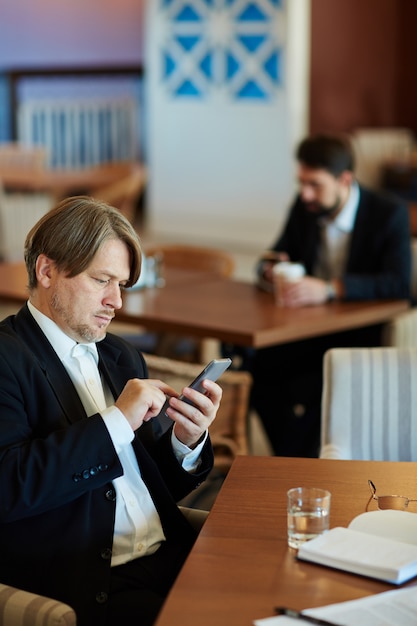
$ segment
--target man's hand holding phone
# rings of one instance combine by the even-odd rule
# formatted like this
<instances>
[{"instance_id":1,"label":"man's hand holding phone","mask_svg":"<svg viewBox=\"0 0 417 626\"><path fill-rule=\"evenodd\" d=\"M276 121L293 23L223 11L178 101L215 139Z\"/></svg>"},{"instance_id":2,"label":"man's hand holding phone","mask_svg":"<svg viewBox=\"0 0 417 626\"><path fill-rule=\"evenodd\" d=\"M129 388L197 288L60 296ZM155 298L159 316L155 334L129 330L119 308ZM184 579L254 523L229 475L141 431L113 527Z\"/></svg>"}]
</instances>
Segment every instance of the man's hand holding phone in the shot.
<instances>
[{"instance_id":1,"label":"man's hand holding phone","mask_svg":"<svg viewBox=\"0 0 417 626\"><path fill-rule=\"evenodd\" d=\"M211 362L188 387L184 388L183 393L178 397L172 396L169 400L166 413L175 423L175 435L179 441L191 448L195 447L201 438L215 418L222 396L222 389L215 381L231 364L231 359L218 359Z\"/></svg>"}]
</instances>

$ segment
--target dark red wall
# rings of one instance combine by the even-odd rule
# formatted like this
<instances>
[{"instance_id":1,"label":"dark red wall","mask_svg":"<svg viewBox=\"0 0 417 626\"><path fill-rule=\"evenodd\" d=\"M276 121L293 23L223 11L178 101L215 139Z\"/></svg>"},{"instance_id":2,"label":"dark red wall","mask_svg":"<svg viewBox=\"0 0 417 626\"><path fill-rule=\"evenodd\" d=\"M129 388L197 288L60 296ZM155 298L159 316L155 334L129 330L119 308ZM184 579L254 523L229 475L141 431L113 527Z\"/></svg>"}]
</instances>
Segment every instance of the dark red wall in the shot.
<instances>
[{"instance_id":1,"label":"dark red wall","mask_svg":"<svg viewBox=\"0 0 417 626\"><path fill-rule=\"evenodd\" d=\"M348 132L358 127L401 126L411 127L417 133L417 78L416 74L417 48L416 26L417 22L417 1L411 0L312 0L310 129L312 133L321 131L338 132Z\"/></svg>"}]
</instances>

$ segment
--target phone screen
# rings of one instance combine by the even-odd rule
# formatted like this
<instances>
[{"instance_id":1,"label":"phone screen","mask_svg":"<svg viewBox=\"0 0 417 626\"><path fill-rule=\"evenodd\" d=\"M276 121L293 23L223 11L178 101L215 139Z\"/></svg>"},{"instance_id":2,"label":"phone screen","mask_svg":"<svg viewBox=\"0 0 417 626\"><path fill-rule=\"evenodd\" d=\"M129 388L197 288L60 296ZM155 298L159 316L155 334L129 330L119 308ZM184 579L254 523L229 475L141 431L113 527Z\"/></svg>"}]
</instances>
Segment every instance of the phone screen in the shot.
<instances>
[{"instance_id":1,"label":"phone screen","mask_svg":"<svg viewBox=\"0 0 417 626\"><path fill-rule=\"evenodd\" d=\"M202 393L206 393L202 385L202 381L205 379L216 381L226 369L230 366L232 362L230 358L225 358L221 359L215 359L210 362L201 372L189 385L189 387L198 391ZM190 404L193 404L187 399L185 399L181 394L180 399Z\"/></svg>"},{"instance_id":2,"label":"phone screen","mask_svg":"<svg viewBox=\"0 0 417 626\"><path fill-rule=\"evenodd\" d=\"M215 382L227 368L231 365L232 361L230 358L225 358L221 359L215 359L210 362L188 386L204 394L206 394L201 382L205 379L209 379ZM164 415L169 419L169 416L165 412L170 400L168 398L161 412ZM193 403L181 394L178 399L192 405Z\"/></svg>"}]
</instances>

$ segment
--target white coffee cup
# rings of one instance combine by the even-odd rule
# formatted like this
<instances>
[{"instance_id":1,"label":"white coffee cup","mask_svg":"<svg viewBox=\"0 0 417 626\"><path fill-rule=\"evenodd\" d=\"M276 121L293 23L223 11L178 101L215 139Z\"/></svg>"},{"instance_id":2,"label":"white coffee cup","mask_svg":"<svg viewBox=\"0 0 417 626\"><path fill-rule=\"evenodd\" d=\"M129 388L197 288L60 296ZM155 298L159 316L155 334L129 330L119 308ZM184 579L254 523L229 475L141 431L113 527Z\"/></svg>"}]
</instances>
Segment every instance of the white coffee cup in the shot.
<instances>
[{"instance_id":1,"label":"white coffee cup","mask_svg":"<svg viewBox=\"0 0 417 626\"><path fill-rule=\"evenodd\" d=\"M299 281L306 273L303 265L299 263L294 263L285 261L275 264L272 270L273 276L275 300L278 305L282 305L282 299L281 297L283 284L289 282L293 283Z\"/></svg>"}]
</instances>

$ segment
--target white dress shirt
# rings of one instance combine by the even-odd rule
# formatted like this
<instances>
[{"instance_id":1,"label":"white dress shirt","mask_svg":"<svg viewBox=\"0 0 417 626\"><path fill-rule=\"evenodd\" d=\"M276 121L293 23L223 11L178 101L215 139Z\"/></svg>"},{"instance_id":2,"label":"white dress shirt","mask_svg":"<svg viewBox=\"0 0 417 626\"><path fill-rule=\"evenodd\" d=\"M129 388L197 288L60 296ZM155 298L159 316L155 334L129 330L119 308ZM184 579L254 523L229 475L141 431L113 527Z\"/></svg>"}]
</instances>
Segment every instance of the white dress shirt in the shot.
<instances>
[{"instance_id":1,"label":"white dress shirt","mask_svg":"<svg viewBox=\"0 0 417 626\"><path fill-rule=\"evenodd\" d=\"M322 238L317 265L314 270L314 276L325 280L338 279L342 278L345 271L350 243L360 199L360 191L357 183L353 182L350 188L348 200L340 212L334 220L321 219L320 223L322 230Z\"/></svg>"},{"instance_id":2,"label":"white dress shirt","mask_svg":"<svg viewBox=\"0 0 417 626\"><path fill-rule=\"evenodd\" d=\"M50 319L28 302L29 309L63 364L72 380L88 416L100 413L107 428L125 473L112 482L116 491L116 513L111 566L123 564L135 558L154 553L165 538L159 517L149 492L141 477L140 470L131 443L134 437L134 433L127 420L119 409L114 406L114 400L108 386L100 376L98 365L98 355L96 343L78 344L66 334ZM207 436L203 440L196 448L192 450L180 442L172 433L172 443L175 455L185 470L191 472L198 467L200 454ZM87 362L81 365L79 359L72 353L78 351L77 345L87 346L84 351Z\"/></svg>"}]
</instances>

